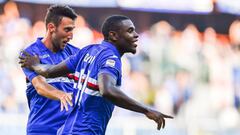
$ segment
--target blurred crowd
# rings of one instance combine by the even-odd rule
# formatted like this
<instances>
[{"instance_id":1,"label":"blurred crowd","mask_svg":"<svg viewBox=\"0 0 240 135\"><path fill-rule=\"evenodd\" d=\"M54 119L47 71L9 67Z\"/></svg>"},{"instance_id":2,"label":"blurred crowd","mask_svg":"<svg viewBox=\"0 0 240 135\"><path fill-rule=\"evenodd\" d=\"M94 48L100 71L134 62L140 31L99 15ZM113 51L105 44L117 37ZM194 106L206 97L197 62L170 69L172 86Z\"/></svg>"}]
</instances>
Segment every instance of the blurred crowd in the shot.
<instances>
[{"instance_id":1,"label":"blurred crowd","mask_svg":"<svg viewBox=\"0 0 240 135\"><path fill-rule=\"evenodd\" d=\"M154 107L165 113L173 114L185 119L189 122L196 120L192 118L215 118L226 127L233 127L239 125L240 99L240 21L236 20L230 26L228 35L219 34L211 27L206 28L204 32L199 32L196 26L192 24L187 25L184 30L178 31L166 21L162 20L150 27L149 30L140 33L140 38L138 42L138 52L134 55L128 54L123 57L123 84L122 89L130 96L144 103ZM42 19L32 24L31 20L25 18L21 18L16 3L10 2L4 5L3 14L0 14L0 96L0 113L28 113L27 101L25 95L25 77L18 63L18 56L20 51L28 45L35 41L37 37L45 35L45 25ZM91 28L82 16L79 16L76 23L76 27L74 31L74 37L71 43L80 48L88 44L101 42L102 36L99 32ZM118 109L114 112L118 115L137 115L124 110Z\"/></svg>"}]
</instances>

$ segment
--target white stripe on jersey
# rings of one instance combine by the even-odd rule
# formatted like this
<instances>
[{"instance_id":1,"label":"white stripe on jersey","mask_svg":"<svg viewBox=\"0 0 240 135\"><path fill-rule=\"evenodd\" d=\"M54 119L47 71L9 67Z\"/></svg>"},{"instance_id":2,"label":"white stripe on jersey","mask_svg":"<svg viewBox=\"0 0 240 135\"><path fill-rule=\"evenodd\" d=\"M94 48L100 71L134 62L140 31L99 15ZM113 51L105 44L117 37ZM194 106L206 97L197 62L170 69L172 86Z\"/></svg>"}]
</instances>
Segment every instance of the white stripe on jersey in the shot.
<instances>
[{"instance_id":1,"label":"white stripe on jersey","mask_svg":"<svg viewBox=\"0 0 240 135\"><path fill-rule=\"evenodd\" d=\"M93 78L89 77L88 78L88 82L92 84L97 85L97 80ZM86 79L87 75L85 74L84 74L80 77L82 78L79 78L79 80L80 82L83 78L83 80ZM74 76L78 77L80 76L80 73L79 72L75 72L75 75Z\"/></svg>"},{"instance_id":2,"label":"white stripe on jersey","mask_svg":"<svg viewBox=\"0 0 240 135\"><path fill-rule=\"evenodd\" d=\"M47 78L46 81L48 83L54 83L59 82L70 83L74 83L74 80L70 79L67 77L57 77L55 78ZM33 84L29 82L27 83L27 87Z\"/></svg>"},{"instance_id":3,"label":"white stripe on jersey","mask_svg":"<svg viewBox=\"0 0 240 135\"><path fill-rule=\"evenodd\" d=\"M89 95L94 96L98 96L102 97L102 96L99 91L92 90L88 88L86 88L84 92Z\"/></svg>"}]
</instances>

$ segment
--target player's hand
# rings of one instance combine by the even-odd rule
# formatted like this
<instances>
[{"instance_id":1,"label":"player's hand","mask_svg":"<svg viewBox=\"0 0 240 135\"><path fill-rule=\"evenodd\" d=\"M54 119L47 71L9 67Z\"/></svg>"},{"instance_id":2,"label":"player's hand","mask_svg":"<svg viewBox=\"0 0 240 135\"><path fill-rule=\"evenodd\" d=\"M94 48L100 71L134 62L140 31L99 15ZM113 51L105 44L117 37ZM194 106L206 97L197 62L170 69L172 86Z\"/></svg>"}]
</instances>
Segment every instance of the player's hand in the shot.
<instances>
[{"instance_id":1,"label":"player's hand","mask_svg":"<svg viewBox=\"0 0 240 135\"><path fill-rule=\"evenodd\" d=\"M157 124L158 125L157 128L159 131L160 129L165 127L165 118L168 118L173 119L173 117L168 115L166 115L157 111L153 110L150 109L145 115L150 119L154 120Z\"/></svg>"},{"instance_id":2,"label":"player's hand","mask_svg":"<svg viewBox=\"0 0 240 135\"><path fill-rule=\"evenodd\" d=\"M66 111L68 111L68 105L73 106L72 99L72 93L67 93L63 92L60 97L59 99L61 104L61 110L62 112L65 108Z\"/></svg>"},{"instance_id":3,"label":"player's hand","mask_svg":"<svg viewBox=\"0 0 240 135\"><path fill-rule=\"evenodd\" d=\"M20 59L19 63L21 66L22 67L27 68L31 70L33 70L33 66L40 63L40 61L37 55L31 56L30 54L23 50L22 52L21 50L21 54L23 54L19 56L19 61Z\"/></svg>"}]
</instances>

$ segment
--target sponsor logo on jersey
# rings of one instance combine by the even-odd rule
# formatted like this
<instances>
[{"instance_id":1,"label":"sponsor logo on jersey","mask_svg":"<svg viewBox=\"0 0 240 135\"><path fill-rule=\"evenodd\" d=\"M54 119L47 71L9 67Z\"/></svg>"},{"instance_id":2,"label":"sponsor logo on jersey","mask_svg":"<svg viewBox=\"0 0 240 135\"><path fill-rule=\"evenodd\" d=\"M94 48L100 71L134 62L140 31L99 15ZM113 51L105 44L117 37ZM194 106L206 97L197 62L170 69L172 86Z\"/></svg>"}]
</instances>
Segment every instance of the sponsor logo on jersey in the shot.
<instances>
[{"instance_id":1,"label":"sponsor logo on jersey","mask_svg":"<svg viewBox=\"0 0 240 135\"><path fill-rule=\"evenodd\" d=\"M109 59L106 61L106 65L112 67L116 66L115 65L115 61L111 59Z\"/></svg>"}]
</instances>

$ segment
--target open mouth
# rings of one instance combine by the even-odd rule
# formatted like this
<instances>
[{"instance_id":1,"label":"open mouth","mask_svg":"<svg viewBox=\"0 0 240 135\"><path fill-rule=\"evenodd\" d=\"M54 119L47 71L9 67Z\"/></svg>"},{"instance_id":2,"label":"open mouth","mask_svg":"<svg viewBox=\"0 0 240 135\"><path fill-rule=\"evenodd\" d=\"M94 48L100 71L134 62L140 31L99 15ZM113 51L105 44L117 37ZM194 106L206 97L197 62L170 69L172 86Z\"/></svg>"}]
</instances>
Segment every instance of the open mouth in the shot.
<instances>
[{"instance_id":1,"label":"open mouth","mask_svg":"<svg viewBox=\"0 0 240 135\"><path fill-rule=\"evenodd\" d=\"M67 41L63 41L61 46L63 47L61 48L65 48L65 46L66 46L68 42Z\"/></svg>"},{"instance_id":2,"label":"open mouth","mask_svg":"<svg viewBox=\"0 0 240 135\"><path fill-rule=\"evenodd\" d=\"M134 40L133 43L134 47L137 47L137 43L135 43L139 40Z\"/></svg>"},{"instance_id":3,"label":"open mouth","mask_svg":"<svg viewBox=\"0 0 240 135\"><path fill-rule=\"evenodd\" d=\"M137 44L133 44L135 49L136 48L137 48L138 45Z\"/></svg>"},{"instance_id":4,"label":"open mouth","mask_svg":"<svg viewBox=\"0 0 240 135\"><path fill-rule=\"evenodd\" d=\"M138 41L138 39L136 39L132 41L134 42L134 43Z\"/></svg>"},{"instance_id":5,"label":"open mouth","mask_svg":"<svg viewBox=\"0 0 240 135\"><path fill-rule=\"evenodd\" d=\"M68 41L63 41L63 43L64 45L68 43Z\"/></svg>"}]
</instances>

